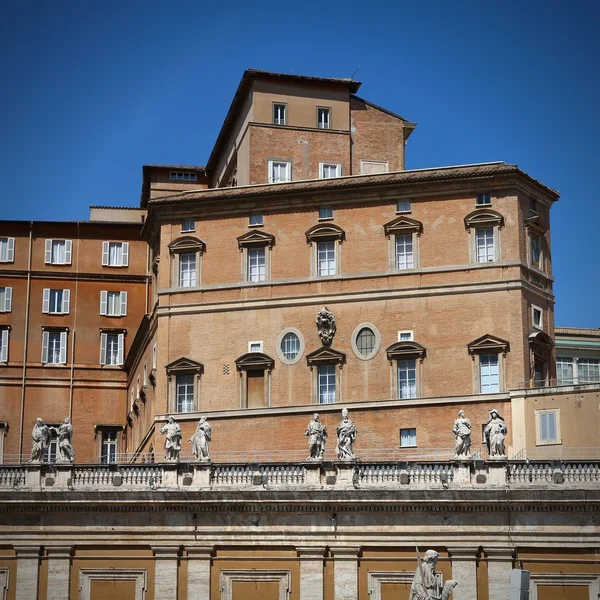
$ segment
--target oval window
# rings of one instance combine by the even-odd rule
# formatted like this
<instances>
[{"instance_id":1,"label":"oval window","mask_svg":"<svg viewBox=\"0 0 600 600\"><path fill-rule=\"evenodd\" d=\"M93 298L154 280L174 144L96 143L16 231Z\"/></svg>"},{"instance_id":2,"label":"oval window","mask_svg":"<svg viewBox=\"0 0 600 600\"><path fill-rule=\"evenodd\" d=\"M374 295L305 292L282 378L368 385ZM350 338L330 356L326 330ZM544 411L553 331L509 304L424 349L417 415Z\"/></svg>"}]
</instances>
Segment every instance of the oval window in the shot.
<instances>
[{"instance_id":1,"label":"oval window","mask_svg":"<svg viewBox=\"0 0 600 600\"><path fill-rule=\"evenodd\" d=\"M286 333L281 342L281 351L283 355L286 359L291 361L295 359L298 355L300 351L300 341L297 335L292 332Z\"/></svg>"},{"instance_id":2,"label":"oval window","mask_svg":"<svg viewBox=\"0 0 600 600\"><path fill-rule=\"evenodd\" d=\"M356 345L359 353L366 357L371 355L375 349L375 345L376 341L374 332L368 327L363 327L360 331L357 336L356 341Z\"/></svg>"}]
</instances>

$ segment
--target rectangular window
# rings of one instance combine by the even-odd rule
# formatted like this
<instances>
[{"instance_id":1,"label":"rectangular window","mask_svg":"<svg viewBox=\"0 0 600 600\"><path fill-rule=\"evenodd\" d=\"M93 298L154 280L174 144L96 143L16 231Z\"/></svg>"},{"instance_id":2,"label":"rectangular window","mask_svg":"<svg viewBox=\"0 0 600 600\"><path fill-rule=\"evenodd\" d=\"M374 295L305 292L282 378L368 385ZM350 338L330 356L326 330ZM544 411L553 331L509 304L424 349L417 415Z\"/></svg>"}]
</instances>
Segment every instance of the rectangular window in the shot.
<instances>
[{"instance_id":1,"label":"rectangular window","mask_svg":"<svg viewBox=\"0 0 600 600\"><path fill-rule=\"evenodd\" d=\"M581 384L596 383L600 382L600 359L579 359L577 367L578 375L578 383Z\"/></svg>"},{"instance_id":2,"label":"rectangular window","mask_svg":"<svg viewBox=\"0 0 600 600\"><path fill-rule=\"evenodd\" d=\"M169 177L170 180L183 181L197 181L197 174L194 172L171 171Z\"/></svg>"},{"instance_id":3,"label":"rectangular window","mask_svg":"<svg viewBox=\"0 0 600 600\"><path fill-rule=\"evenodd\" d=\"M67 331L60 331L46 330L42 332L42 355L41 362L45 364L66 364L67 344Z\"/></svg>"},{"instance_id":4,"label":"rectangular window","mask_svg":"<svg viewBox=\"0 0 600 600\"><path fill-rule=\"evenodd\" d=\"M61 290L44 288L43 291L43 301L42 312L45 314L69 314L70 308L70 290Z\"/></svg>"},{"instance_id":5,"label":"rectangular window","mask_svg":"<svg viewBox=\"0 0 600 600\"><path fill-rule=\"evenodd\" d=\"M341 164L329 163L320 163L320 171L319 175L320 179L331 178L341 177L342 171Z\"/></svg>"},{"instance_id":6,"label":"rectangular window","mask_svg":"<svg viewBox=\"0 0 600 600\"><path fill-rule=\"evenodd\" d=\"M416 359L410 359L408 360L398 360L397 366L398 388L398 398L402 399L417 398L416 378Z\"/></svg>"},{"instance_id":7,"label":"rectangular window","mask_svg":"<svg viewBox=\"0 0 600 600\"><path fill-rule=\"evenodd\" d=\"M128 267L129 246L129 242L112 242L104 241L102 247L102 266L121 267Z\"/></svg>"},{"instance_id":8,"label":"rectangular window","mask_svg":"<svg viewBox=\"0 0 600 600\"><path fill-rule=\"evenodd\" d=\"M291 181L291 163L286 161L269 161L269 183L280 183L287 182Z\"/></svg>"},{"instance_id":9,"label":"rectangular window","mask_svg":"<svg viewBox=\"0 0 600 600\"><path fill-rule=\"evenodd\" d=\"M72 240L57 240L47 239L45 242L45 263L49 264L70 265L72 258Z\"/></svg>"},{"instance_id":10,"label":"rectangular window","mask_svg":"<svg viewBox=\"0 0 600 600\"><path fill-rule=\"evenodd\" d=\"M573 358L564 358L560 357L556 359L557 371L557 381L558 385L574 385L574 379Z\"/></svg>"},{"instance_id":11,"label":"rectangular window","mask_svg":"<svg viewBox=\"0 0 600 600\"><path fill-rule=\"evenodd\" d=\"M397 270L412 269L414 266L413 241L413 234L400 234L395 236L396 259L395 264Z\"/></svg>"},{"instance_id":12,"label":"rectangular window","mask_svg":"<svg viewBox=\"0 0 600 600\"><path fill-rule=\"evenodd\" d=\"M179 255L179 287L196 287L196 253L185 253Z\"/></svg>"},{"instance_id":13,"label":"rectangular window","mask_svg":"<svg viewBox=\"0 0 600 600\"><path fill-rule=\"evenodd\" d=\"M479 228L475 230L476 249L477 263L491 262L495 261L495 252L494 231L494 227L488 228Z\"/></svg>"},{"instance_id":14,"label":"rectangular window","mask_svg":"<svg viewBox=\"0 0 600 600\"><path fill-rule=\"evenodd\" d=\"M417 447L416 428L407 428L405 429L400 429L400 447Z\"/></svg>"},{"instance_id":15,"label":"rectangular window","mask_svg":"<svg viewBox=\"0 0 600 600\"><path fill-rule=\"evenodd\" d=\"M184 220L182 226L182 232L194 232L195 230L195 221L193 220Z\"/></svg>"},{"instance_id":16,"label":"rectangular window","mask_svg":"<svg viewBox=\"0 0 600 600\"><path fill-rule=\"evenodd\" d=\"M101 439L101 458L100 462L103 464L113 463L117 462L117 448L118 444L117 439L117 431L103 431Z\"/></svg>"},{"instance_id":17,"label":"rectangular window","mask_svg":"<svg viewBox=\"0 0 600 600\"><path fill-rule=\"evenodd\" d=\"M318 403L323 404L336 403L336 365L322 365L318 367Z\"/></svg>"},{"instance_id":18,"label":"rectangular window","mask_svg":"<svg viewBox=\"0 0 600 600\"><path fill-rule=\"evenodd\" d=\"M0 262L14 262L14 258L15 238L9 237L0 237Z\"/></svg>"},{"instance_id":19,"label":"rectangular window","mask_svg":"<svg viewBox=\"0 0 600 600\"><path fill-rule=\"evenodd\" d=\"M261 341L250 341L252 342L248 342L248 352L263 352L263 342Z\"/></svg>"},{"instance_id":20,"label":"rectangular window","mask_svg":"<svg viewBox=\"0 0 600 600\"><path fill-rule=\"evenodd\" d=\"M532 305L532 321L533 327L539 329L543 329L543 312L541 308Z\"/></svg>"},{"instance_id":21,"label":"rectangular window","mask_svg":"<svg viewBox=\"0 0 600 600\"><path fill-rule=\"evenodd\" d=\"M44 458L44 462L52 463L56 462L57 458L58 448L58 444L57 435L54 427L58 427L58 425L54 424L47 423L50 429L50 440L46 449Z\"/></svg>"},{"instance_id":22,"label":"rectangular window","mask_svg":"<svg viewBox=\"0 0 600 600\"><path fill-rule=\"evenodd\" d=\"M317 256L318 268L317 270L318 276L324 276L335 275L336 273L335 241L323 241L317 243Z\"/></svg>"},{"instance_id":23,"label":"rectangular window","mask_svg":"<svg viewBox=\"0 0 600 600\"><path fill-rule=\"evenodd\" d=\"M101 291L100 298L100 315L105 316L127 316L127 309L128 293L123 291L122 292L108 291Z\"/></svg>"},{"instance_id":24,"label":"rectangular window","mask_svg":"<svg viewBox=\"0 0 600 600\"><path fill-rule=\"evenodd\" d=\"M492 355L481 355L479 359L480 361L480 391L482 394L499 392L499 362L497 353Z\"/></svg>"},{"instance_id":25,"label":"rectangular window","mask_svg":"<svg viewBox=\"0 0 600 600\"><path fill-rule=\"evenodd\" d=\"M4 363L8 362L9 337L9 328L5 328L0 330L0 362ZM2 435L2 432L0 432L0 435Z\"/></svg>"},{"instance_id":26,"label":"rectangular window","mask_svg":"<svg viewBox=\"0 0 600 600\"><path fill-rule=\"evenodd\" d=\"M409 200L400 200L396 202L396 213L410 213L411 211L411 201Z\"/></svg>"},{"instance_id":27,"label":"rectangular window","mask_svg":"<svg viewBox=\"0 0 600 600\"><path fill-rule=\"evenodd\" d=\"M482 194L477 194L477 198L476 203L479 206L486 205L490 205L491 203L491 194L489 193L480 193Z\"/></svg>"},{"instance_id":28,"label":"rectangular window","mask_svg":"<svg viewBox=\"0 0 600 600\"><path fill-rule=\"evenodd\" d=\"M317 108L317 127L320 129L331 129L330 114L331 112L329 108Z\"/></svg>"},{"instance_id":29,"label":"rectangular window","mask_svg":"<svg viewBox=\"0 0 600 600\"><path fill-rule=\"evenodd\" d=\"M536 411L538 414L538 442L542 444L555 443L559 442L558 435L558 427L557 410L553 410L551 411Z\"/></svg>"},{"instance_id":30,"label":"rectangular window","mask_svg":"<svg viewBox=\"0 0 600 600\"><path fill-rule=\"evenodd\" d=\"M12 308L12 287L0 287L0 312L11 312Z\"/></svg>"},{"instance_id":31,"label":"rectangular window","mask_svg":"<svg viewBox=\"0 0 600 600\"><path fill-rule=\"evenodd\" d=\"M261 214L251 214L249 220L249 226L259 226L263 225L263 215Z\"/></svg>"},{"instance_id":32,"label":"rectangular window","mask_svg":"<svg viewBox=\"0 0 600 600\"><path fill-rule=\"evenodd\" d=\"M152 355L152 368L155 369L157 368L157 345L156 342L153 346Z\"/></svg>"},{"instance_id":33,"label":"rectangular window","mask_svg":"<svg viewBox=\"0 0 600 600\"><path fill-rule=\"evenodd\" d=\"M286 125L286 120L287 104L273 104L273 124L278 125Z\"/></svg>"},{"instance_id":34,"label":"rectangular window","mask_svg":"<svg viewBox=\"0 0 600 600\"><path fill-rule=\"evenodd\" d=\"M113 366L122 365L124 361L124 333L101 333L100 364Z\"/></svg>"},{"instance_id":35,"label":"rectangular window","mask_svg":"<svg viewBox=\"0 0 600 600\"><path fill-rule=\"evenodd\" d=\"M178 375L176 378L176 411L179 413L183 413L192 412L194 409L194 375Z\"/></svg>"},{"instance_id":36,"label":"rectangular window","mask_svg":"<svg viewBox=\"0 0 600 600\"><path fill-rule=\"evenodd\" d=\"M531 265L535 267L540 269L542 268L541 253L542 242L540 236L531 232L529 235L530 241L530 259Z\"/></svg>"},{"instance_id":37,"label":"rectangular window","mask_svg":"<svg viewBox=\"0 0 600 600\"><path fill-rule=\"evenodd\" d=\"M398 341L413 341L413 331L411 330L408 330L404 331L398 331Z\"/></svg>"},{"instance_id":38,"label":"rectangular window","mask_svg":"<svg viewBox=\"0 0 600 600\"><path fill-rule=\"evenodd\" d=\"M266 281L266 247L259 247L257 248L248 248L247 253L248 259L248 281L253 282Z\"/></svg>"},{"instance_id":39,"label":"rectangular window","mask_svg":"<svg viewBox=\"0 0 600 600\"><path fill-rule=\"evenodd\" d=\"M321 207L319 210L319 220L333 219L334 215L333 210L333 208L329 207Z\"/></svg>"},{"instance_id":40,"label":"rectangular window","mask_svg":"<svg viewBox=\"0 0 600 600\"><path fill-rule=\"evenodd\" d=\"M534 216L538 214L537 206L537 203L535 199L530 199L530 213L533 217Z\"/></svg>"}]
</instances>

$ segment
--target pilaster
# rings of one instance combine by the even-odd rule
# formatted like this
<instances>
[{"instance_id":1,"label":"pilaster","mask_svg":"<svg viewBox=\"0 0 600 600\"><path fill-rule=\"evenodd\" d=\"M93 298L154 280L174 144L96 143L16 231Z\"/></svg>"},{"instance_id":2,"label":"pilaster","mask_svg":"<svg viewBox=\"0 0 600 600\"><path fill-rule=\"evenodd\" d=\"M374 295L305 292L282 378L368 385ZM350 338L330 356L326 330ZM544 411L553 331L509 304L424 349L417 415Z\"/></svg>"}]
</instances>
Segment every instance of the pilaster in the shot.
<instances>
[{"instance_id":1,"label":"pilaster","mask_svg":"<svg viewBox=\"0 0 600 600\"><path fill-rule=\"evenodd\" d=\"M39 568L40 546L15 546L15 550L17 555L17 567L15 600L36 600L38 597L38 584Z\"/></svg>"},{"instance_id":2,"label":"pilaster","mask_svg":"<svg viewBox=\"0 0 600 600\"><path fill-rule=\"evenodd\" d=\"M300 598L303 600L323 600L324 596L324 566L323 561L326 547L297 547L296 550L300 559Z\"/></svg>"},{"instance_id":3,"label":"pilaster","mask_svg":"<svg viewBox=\"0 0 600 600\"><path fill-rule=\"evenodd\" d=\"M214 546L204 546L200 547L186 547L188 562L188 599L210 598L210 583L211 557L214 550Z\"/></svg>"},{"instance_id":4,"label":"pilaster","mask_svg":"<svg viewBox=\"0 0 600 600\"><path fill-rule=\"evenodd\" d=\"M60 546L58 547L46 547L48 566L47 593L47 600L63 600L69 597L70 570L72 546Z\"/></svg>"},{"instance_id":5,"label":"pilaster","mask_svg":"<svg viewBox=\"0 0 600 600\"><path fill-rule=\"evenodd\" d=\"M477 579L476 572L477 548L467 548L449 547L448 550L451 556L452 574L452 578L459 583L453 592L453 600L477 600Z\"/></svg>"},{"instance_id":6,"label":"pilaster","mask_svg":"<svg viewBox=\"0 0 600 600\"><path fill-rule=\"evenodd\" d=\"M356 600L358 596L358 555L360 551L360 547L332 547L334 562L334 600Z\"/></svg>"},{"instance_id":7,"label":"pilaster","mask_svg":"<svg viewBox=\"0 0 600 600\"><path fill-rule=\"evenodd\" d=\"M162 546L153 548L155 559L155 600L172 600L177 597L177 580L178 568L179 546Z\"/></svg>"},{"instance_id":8,"label":"pilaster","mask_svg":"<svg viewBox=\"0 0 600 600\"><path fill-rule=\"evenodd\" d=\"M513 558L514 549L506 547L504 548L495 548L485 549L485 553L488 559L488 576L489 600L505 600L510 597L510 579L513 562Z\"/></svg>"}]
</instances>

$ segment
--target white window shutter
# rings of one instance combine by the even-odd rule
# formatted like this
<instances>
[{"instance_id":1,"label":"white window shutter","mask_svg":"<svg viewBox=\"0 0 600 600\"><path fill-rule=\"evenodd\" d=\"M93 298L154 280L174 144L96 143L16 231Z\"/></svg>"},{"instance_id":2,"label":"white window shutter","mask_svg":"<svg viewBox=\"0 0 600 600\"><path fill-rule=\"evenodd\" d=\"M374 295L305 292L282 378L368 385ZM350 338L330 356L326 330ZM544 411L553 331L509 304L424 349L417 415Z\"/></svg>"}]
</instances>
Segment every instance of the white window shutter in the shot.
<instances>
[{"instance_id":1,"label":"white window shutter","mask_svg":"<svg viewBox=\"0 0 600 600\"><path fill-rule=\"evenodd\" d=\"M122 266L126 267L128 266L129 258L129 243L127 242L123 242L122 245Z\"/></svg>"},{"instance_id":2,"label":"white window shutter","mask_svg":"<svg viewBox=\"0 0 600 600\"><path fill-rule=\"evenodd\" d=\"M47 264L51 264L52 262L52 240L50 239L46 239L45 242L45 263Z\"/></svg>"},{"instance_id":3,"label":"white window shutter","mask_svg":"<svg viewBox=\"0 0 600 600\"><path fill-rule=\"evenodd\" d=\"M128 293L124 291L123 290L120 294L120 315L122 316L126 316L127 314L127 299Z\"/></svg>"},{"instance_id":4,"label":"white window shutter","mask_svg":"<svg viewBox=\"0 0 600 600\"><path fill-rule=\"evenodd\" d=\"M65 264L69 264L70 265L72 261L72 241L70 240L66 240L65 243Z\"/></svg>"},{"instance_id":5,"label":"white window shutter","mask_svg":"<svg viewBox=\"0 0 600 600\"><path fill-rule=\"evenodd\" d=\"M8 350L9 330L4 328L1 333L2 333L1 353L0 358L0 362L8 362Z\"/></svg>"},{"instance_id":6,"label":"white window shutter","mask_svg":"<svg viewBox=\"0 0 600 600\"><path fill-rule=\"evenodd\" d=\"M43 331L42 334L42 347L41 362L45 364L46 363L48 362L48 356L49 336L49 332L47 331Z\"/></svg>"},{"instance_id":7,"label":"white window shutter","mask_svg":"<svg viewBox=\"0 0 600 600\"><path fill-rule=\"evenodd\" d=\"M15 238L9 237L7 243L7 261L10 262L14 262L14 254L15 242Z\"/></svg>"},{"instance_id":8,"label":"white window shutter","mask_svg":"<svg viewBox=\"0 0 600 600\"><path fill-rule=\"evenodd\" d=\"M62 313L65 314L69 314L70 310L70 291L69 289L65 289L64 291L63 289L62 304Z\"/></svg>"},{"instance_id":9,"label":"white window shutter","mask_svg":"<svg viewBox=\"0 0 600 600\"><path fill-rule=\"evenodd\" d=\"M268 161L268 183L273 183L273 161Z\"/></svg>"},{"instance_id":10,"label":"white window shutter","mask_svg":"<svg viewBox=\"0 0 600 600\"><path fill-rule=\"evenodd\" d=\"M99 361L101 365L105 365L106 364L106 360L107 338L107 334L105 333L101 333L100 355L100 361Z\"/></svg>"},{"instance_id":11,"label":"white window shutter","mask_svg":"<svg viewBox=\"0 0 600 600\"><path fill-rule=\"evenodd\" d=\"M100 298L100 315L106 316L107 312L107 291L101 291Z\"/></svg>"},{"instance_id":12,"label":"white window shutter","mask_svg":"<svg viewBox=\"0 0 600 600\"><path fill-rule=\"evenodd\" d=\"M107 266L109 263L109 242L107 241L103 241L102 244L102 266Z\"/></svg>"},{"instance_id":13,"label":"white window shutter","mask_svg":"<svg viewBox=\"0 0 600 600\"><path fill-rule=\"evenodd\" d=\"M60 334L60 364L66 364L67 360L67 332L63 330Z\"/></svg>"},{"instance_id":14,"label":"white window shutter","mask_svg":"<svg viewBox=\"0 0 600 600\"><path fill-rule=\"evenodd\" d=\"M124 334L122 333L118 335L118 365L122 365L124 361Z\"/></svg>"},{"instance_id":15,"label":"white window shutter","mask_svg":"<svg viewBox=\"0 0 600 600\"><path fill-rule=\"evenodd\" d=\"M50 308L49 304L50 300L50 289L44 287L43 292L43 305L42 312L46 314L50 313Z\"/></svg>"},{"instance_id":16,"label":"white window shutter","mask_svg":"<svg viewBox=\"0 0 600 600\"><path fill-rule=\"evenodd\" d=\"M5 288L4 307L4 311L7 312L11 312L12 304L12 287L7 287Z\"/></svg>"}]
</instances>

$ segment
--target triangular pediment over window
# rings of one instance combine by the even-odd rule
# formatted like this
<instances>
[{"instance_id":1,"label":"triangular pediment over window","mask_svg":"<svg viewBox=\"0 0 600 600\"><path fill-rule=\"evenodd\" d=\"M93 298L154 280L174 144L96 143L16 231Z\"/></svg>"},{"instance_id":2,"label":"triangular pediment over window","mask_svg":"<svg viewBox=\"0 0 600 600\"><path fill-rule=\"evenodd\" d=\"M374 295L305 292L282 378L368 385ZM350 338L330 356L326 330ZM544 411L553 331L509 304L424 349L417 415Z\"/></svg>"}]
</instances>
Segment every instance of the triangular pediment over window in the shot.
<instances>
[{"instance_id":1,"label":"triangular pediment over window","mask_svg":"<svg viewBox=\"0 0 600 600\"><path fill-rule=\"evenodd\" d=\"M343 365L347 359L345 354L334 349L323 346L307 355L306 357L308 365L311 367L315 365L328 364L338 364Z\"/></svg>"},{"instance_id":2,"label":"triangular pediment over window","mask_svg":"<svg viewBox=\"0 0 600 600\"><path fill-rule=\"evenodd\" d=\"M167 373L185 372L192 373L202 374L204 370L204 366L200 363L191 359L184 357L179 358L166 365L166 369Z\"/></svg>"},{"instance_id":3,"label":"triangular pediment over window","mask_svg":"<svg viewBox=\"0 0 600 600\"><path fill-rule=\"evenodd\" d=\"M489 334L487 334L476 339L467 345L469 353L472 355L476 353L501 353L506 355L510 348L509 342L496 336Z\"/></svg>"},{"instance_id":4,"label":"triangular pediment over window","mask_svg":"<svg viewBox=\"0 0 600 600\"><path fill-rule=\"evenodd\" d=\"M256 352L250 352L241 356L235 360L237 371L250 370L265 370L272 371L274 364L274 359L264 353Z\"/></svg>"},{"instance_id":5,"label":"triangular pediment over window","mask_svg":"<svg viewBox=\"0 0 600 600\"><path fill-rule=\"evenodd\" d=\"M389 346L386 350L386 354L389 361L413 358L418 358L421 362L426 355L426 351L425 347L418 343L413 341L401 341Z\"/></svg>"},{"instance_id":6,"label":"triangular pediment over window","mask_svg":"<svg viewBox=\"0 0 600 600\"><path fill-rule=\"evenodd\" d=\"M258 230L252 230L237 238L239 248L241 249L245 247L258 246L265 246L272 247L275 243L275 236L264 231Z\"/></svg>"},{"instance_id":7,"label":"triangular pediment over window","mask_svg":"<svg viewBox=\"0 0 600 600\"><path fill-rule=\"evenodd\" d=\"M547 227L543 219L538 215L536 215L525 219L525 224L527 228L535 231L542 234L546 232L548 228Z\"/></svg>"},{"instance_id":8,"label":"triangular pediment over window","mask_svg":"<svg viewBox=\"0 0 600 600\"><path fill-rule=\"evenodd\" d=\"M197 238L190 236L185 236L176 239L169 244L169 250L171 254L179 252L199 252L203 253L206 247L205 243Z\"/></svg>"},{"instance_id":9,"label":"triangular pediment over window","mask_svg":"<svg viewBox=\"0 0 600 600\"><path fill-rule=\"evenodd\" d=\"M386 237L391 235L413 233L421 234L423 230L423 224L419 221L410 218L405 216L400 216L383 225Z\"/></svg>"},{"instance_id":10,"label":"triangular pediment over window","mask_svg":"<svg viewBox=\"0 0 600 600\"><path fill-rule=\"evenodd\" d=\"M465 226L468 230L475 227L485 225L502 227L504 224L504 217L498 212L488 209L480 209L472 212L464 218Z\"/></svg>"},{"instance_id":11,"label":"triangular pediment over window","mask_svg":"<svg viewBox=\"0 0 600 600\"><path fill-rule=\"evenodd\" d=\"M324 224L318 224L312 227L305 233L308 244L315 241L338 240L343 241L345 238L345 231L335 224L329 223Z\"/></svg>"}]
</instances>

